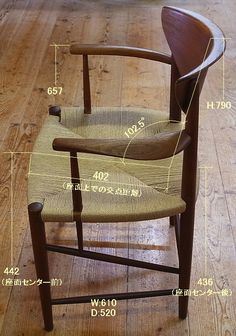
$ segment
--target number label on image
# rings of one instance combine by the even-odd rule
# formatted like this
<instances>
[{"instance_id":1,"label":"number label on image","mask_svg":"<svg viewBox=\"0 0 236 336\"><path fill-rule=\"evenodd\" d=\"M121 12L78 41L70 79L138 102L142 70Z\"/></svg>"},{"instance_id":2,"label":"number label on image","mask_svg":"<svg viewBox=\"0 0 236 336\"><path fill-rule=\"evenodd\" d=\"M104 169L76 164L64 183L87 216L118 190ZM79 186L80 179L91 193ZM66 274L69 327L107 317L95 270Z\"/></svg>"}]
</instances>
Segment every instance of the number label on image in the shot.
<instances>
[{"instance_id":1,"label":"number label on image","mask_svg":"<svg viewBox=\"0 0 236 336\"><path fill-rule=\"evenodd\" d=\"M137 124L133 124L132 126L128 128L126 132L124 134L129 138L134 135L142 129L145 125L144 121L144 117L143 117L139 120L138 120Z\"/></svg>"},{"instance_id":2,"label":"number label on image","mask_svg":"<svg viewBox=\"0 0 236 336\"><path fill-rule=\"evenodd\" d=\"M94 179L101 181L107 181L108 179L109 174L107 172L97 171L96 171L93 176Z\"/></svg>"}]
</instances>

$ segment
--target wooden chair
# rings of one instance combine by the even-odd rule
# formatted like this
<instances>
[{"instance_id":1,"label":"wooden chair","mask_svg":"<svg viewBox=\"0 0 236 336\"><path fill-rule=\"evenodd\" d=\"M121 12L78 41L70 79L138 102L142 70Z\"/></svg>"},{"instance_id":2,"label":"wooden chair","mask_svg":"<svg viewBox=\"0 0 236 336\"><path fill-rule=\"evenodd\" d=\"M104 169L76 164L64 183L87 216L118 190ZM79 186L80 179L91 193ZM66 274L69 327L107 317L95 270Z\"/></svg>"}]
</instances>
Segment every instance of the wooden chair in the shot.
<instances>
[{"instance_id":1,"label":"wooden chair","mask_svg":"<svg viewBox=\"0 0 236 336\"><path fill-rule=\"evenodd\" d=\"M165 35L171 51L171 56L151 50L125 46L91 45L73 44L70 49L71 55L83 55L84 108L50 107L49 115L38 137L32 154L28 185L28 209L37 277L46 282L50 282L47 252L51 251L80 257L164 272L179 274L178 289L188 289L190 284L195 205L197 190L197 162L199 97L208 68L222 56L225 46L223 34L217 26L207 19L192 12L172 7L164 7L162 11L162 22ZM169 115L153 110L133 108L91 108L88 55L112 55L138 57L171 65L170 104ZM127 222L162 218L169 217L171 223L175 228L179 260L178 268L114 256L85 250L83 246L82 222ZM48 331L53 329L52 305L90 302L92 298L101 299L129 299L168 295L172 295L176 289L166 289L162 290L62 298L51 298L50 283L44 283L39 288L45 327ZM76 222L78 249L47 244L44 222ZM179 317L183 320L187 316L188 296L179 296ZM132 138L126 137L124 133L130 125L138 125L139 129ZM93 178L95 171L102 176L102 182ZM110 185L105 178L109 175ZM182 111L184 116L181 121Z\"/></svg>"}]
</instances>

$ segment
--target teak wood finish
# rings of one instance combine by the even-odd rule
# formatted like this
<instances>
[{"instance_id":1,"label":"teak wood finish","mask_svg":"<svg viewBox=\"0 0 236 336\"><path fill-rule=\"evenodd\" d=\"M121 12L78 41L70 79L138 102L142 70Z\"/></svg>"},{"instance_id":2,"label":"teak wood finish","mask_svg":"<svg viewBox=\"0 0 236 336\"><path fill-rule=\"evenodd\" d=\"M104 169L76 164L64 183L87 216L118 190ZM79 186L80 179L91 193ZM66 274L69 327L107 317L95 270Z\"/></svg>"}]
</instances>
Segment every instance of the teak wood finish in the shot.
<instances>
[{"instance_id":1,"label":"teak wood finish","mask_svg":"<svg viewBox=\"0 0 236 336\"><path fill-rule=\"evenodd\" d=\"M53 149L59 151L64 151L69 152L73 150L86 153L100 154L117 157L121 157L139 160L154 160L167 158L173 156L173 153L177 154L185 149L191 143L191 138L183 130L182 132L164 133L148 138L134 139L131 144L129 139L82 139L60 138L56 138L53 142Z\"/></svg>"},{"instance_id":2,"label":"teak wood finish","mask_svg":"<svg viewBox=\"0 0 236 336\"><path fill-rule=\"evenodd\" d=\"M175 133L162 135L150 140L150 151L145 152L144 148L147 144L147 139L137 139L127 153L128 157L149 160L170 156L169 146L175 154L180 151L184 150L182 181L182 197L186 204L186 211L179 216L171 217L171 225L175 224L179 261L179 268L160 265L83 250L82 222L80 216L83 206L80 192L72 190L73 207L74 219L76 223L78 238L78 249L46 244L44 223L41 218L42 204L38 203L33 203L28 206L37 277L49 281L49 275L47 255L47 250L102 261L179 274L179 289L189 289L191 267L196 189L197 152L198 136L199 97L206 74L208 68L221 57L224 50L223 34L219 28L203 17L192 12L178 9L173 7L164 7L162 13L163 28L172 54L171 56L144 49L116 46L92 45L71 45L71 53L77 55L83 55L84 71L83 79L84 85L84 113L91 113L91 103L88 64L88 55L96 55L100 54L139 57L164 63L171 64L171 82L170 115L171 120L180 120L181 109L185 114L185 130L181 134ZM123 156L123 150L127 142L121 139L117 142L93 139L85 140L55 139L53 145L55 150L70 151L71 173L71 181L79 180L79 173L77 157L77 152L85 152L115 156ZM91 298L115 298L119 300L146 297L169 295L173 293L174 289L154 291L108 294L67 298L52 299L49 285L45 284L40 287L40 295L45 327L48 331L53 329L52 305L63 304L89 302ZM187 316L188 296L179 296L179 317L183 319ZM50 114L60 116L60 108L54 107L50 109Z\"/></svg>"}]
</instances>

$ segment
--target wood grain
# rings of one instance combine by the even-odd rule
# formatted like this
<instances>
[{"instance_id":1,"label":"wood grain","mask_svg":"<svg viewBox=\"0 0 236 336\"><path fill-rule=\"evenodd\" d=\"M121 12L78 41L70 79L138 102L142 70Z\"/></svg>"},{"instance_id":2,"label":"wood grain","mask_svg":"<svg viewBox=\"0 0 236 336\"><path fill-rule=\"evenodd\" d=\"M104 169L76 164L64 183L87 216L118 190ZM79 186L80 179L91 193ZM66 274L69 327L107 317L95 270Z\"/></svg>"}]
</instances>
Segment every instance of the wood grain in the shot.
<instances>
[{"instance_id":1,"label":"wood grain","mask_svg":"<svg viewBox=\"0 0 236 336\"><path fill-rule=\"evenodd\" d=\"M73 152L71 151L86 153L101 154L110 156L140 160L155 160L168 158L184 150L191 142L190 136L184 132L162 133L152 137L146 138L134 139L133 141L124 139L82 139L60 138L55 138L52 145L54 150L59 151Z\"/></svg>"}]
</instances>

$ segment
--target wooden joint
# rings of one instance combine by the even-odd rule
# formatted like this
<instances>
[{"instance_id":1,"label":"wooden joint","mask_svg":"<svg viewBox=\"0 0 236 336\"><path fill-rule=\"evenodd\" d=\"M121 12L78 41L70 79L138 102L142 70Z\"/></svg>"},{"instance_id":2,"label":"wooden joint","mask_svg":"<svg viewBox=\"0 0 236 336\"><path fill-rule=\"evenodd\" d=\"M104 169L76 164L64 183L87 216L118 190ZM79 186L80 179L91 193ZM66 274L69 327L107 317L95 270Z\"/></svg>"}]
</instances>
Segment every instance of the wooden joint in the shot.
<instances>
[{"instance_id":1,"label":"wooden joint","mask_svg":"<svg viewBox=\"0 0 236 336\"><path fill-rule=\"evenodd\" d=\"M59 121L61 121L61 108L58 106L50 106L49 109L49 115L57 116L59 117Z\"/></svg>"},{"instance_id":2,"label":"wooden joint","mask_svg":"<svg viewBox=\"0 0 236 336\"><path fill-rule=\"evenodd\" d=\"M28 205L28 209L29 213L41 213L41 212L43 208L43 204L39 202L36 202L32 203Z\"/></svg>"}]
</instances>

